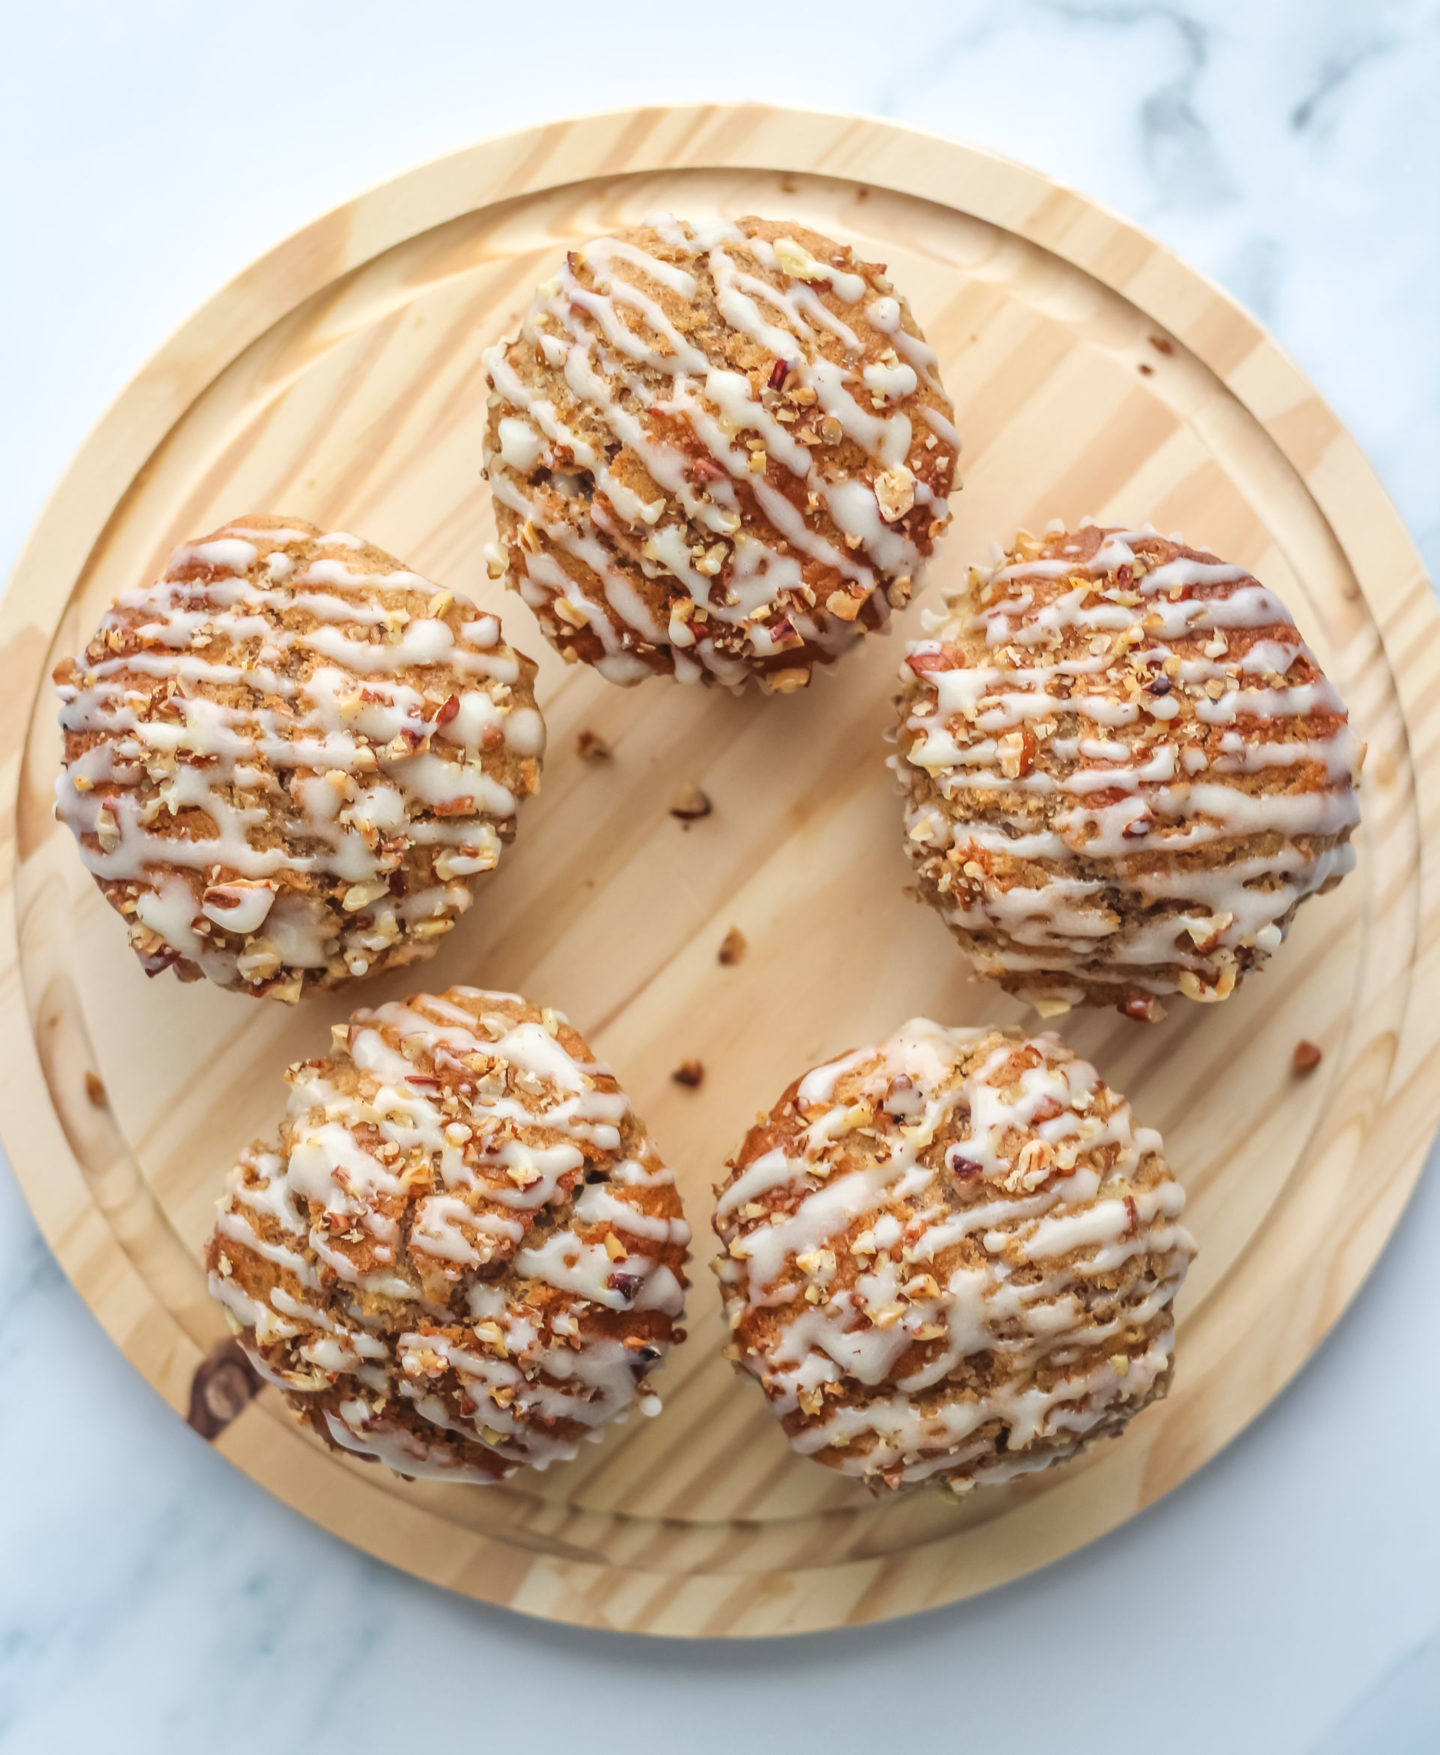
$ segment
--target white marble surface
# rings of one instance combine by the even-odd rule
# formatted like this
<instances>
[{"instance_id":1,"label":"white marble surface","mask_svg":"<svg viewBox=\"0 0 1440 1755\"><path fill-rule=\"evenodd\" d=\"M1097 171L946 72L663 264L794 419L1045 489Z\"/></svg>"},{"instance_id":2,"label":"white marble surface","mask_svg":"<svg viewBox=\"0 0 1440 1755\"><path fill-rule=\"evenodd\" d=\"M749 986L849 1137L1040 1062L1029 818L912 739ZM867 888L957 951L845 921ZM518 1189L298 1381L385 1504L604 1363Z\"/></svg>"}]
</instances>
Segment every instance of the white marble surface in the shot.
<instances>
[{"instance_id":1,"label":"white marble surface","mask_svg":"<svg viewBox=\"0 0 1440 1755\"><path fill-rule=\"evenodd\" d=\"M300 1521L209 1453L128 1369L57 1271L7 1173L0 1176L0 1749L214 1751L516 1745L630 1755L663 1736L696 1755L723 1749L849 1751L883 1745L1063 1747L1074 1755L1119 1746L1290 1755L1410 1755L1440 1747L1440 1415L1439 1180L1431 1174L1358 1303L1308 1370L1258 1425L1173 1498L1085 1554L993 1596L885 1629L775 1643L662 1645L532 1624L394 1576ZM746 97L873 112L973 139L1049 170L1146 224L1251 305L1286 343L1365 445L1432 561L1440 560L1440 323L1440 6L1415 0L984 0L660 8L633 0L553 0L532 50L529 9L465 0L252 0L240 5L55 0L0 15L0 192L7 271L0 275L0 566L4 571L82 434L134 369L195 304L271 242L364 185L484 134L569 112L646 101Z\"/></svg>"}]
</instances>

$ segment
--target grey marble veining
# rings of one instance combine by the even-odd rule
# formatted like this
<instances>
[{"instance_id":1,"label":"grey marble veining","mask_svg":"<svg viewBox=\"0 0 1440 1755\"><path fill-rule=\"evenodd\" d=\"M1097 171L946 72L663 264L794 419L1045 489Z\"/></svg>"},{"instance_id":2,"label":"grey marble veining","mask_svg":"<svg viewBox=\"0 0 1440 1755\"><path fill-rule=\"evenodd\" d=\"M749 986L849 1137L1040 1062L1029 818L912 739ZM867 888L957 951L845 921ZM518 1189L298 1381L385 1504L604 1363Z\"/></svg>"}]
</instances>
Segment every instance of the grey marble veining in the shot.
<instances>
[{"instance_id":1,"label":"grey marble veining","mask_svg":"<svg viewBox=\"0 0 1440 1755\"><path fill-rule=\"evenodd\" d=\"M1400 1755L1440 1745L1440 1511L1437 1507L1440 1183L1430 1175L1357 1306L1264 1420L1172 1498L1086 1553L987 1598L892 1627L771 1644L661 1645L549 1627L448 1597L354 1553L275 1504L186 1431L115 1352L53 1264L9 1175L0 1172L0 1750L282 1751L492 1745L629 1754L674 1736L690 1755L737 1747L844 1755L946 1727L941 1747L1163 1747L1174 1755ZM14 270L1 277L0 559L8 564L84 431L144 356L215 286L282 235L370 182L483 134L578 110L718 96L859 109L974 140L1056 174L1146 225L1253 308L1293 353L1367 449L1434 565L1440 558L1440 104L1440 6L1415 0L917 1L904 10L845 0L824 7L750 3L665 14L632 0L531 12L442 0L407 10L380 0L181 9L152 0L117 9L91 1L10 14L0 41L0 215Z\"/></svg>"}]
</instances>

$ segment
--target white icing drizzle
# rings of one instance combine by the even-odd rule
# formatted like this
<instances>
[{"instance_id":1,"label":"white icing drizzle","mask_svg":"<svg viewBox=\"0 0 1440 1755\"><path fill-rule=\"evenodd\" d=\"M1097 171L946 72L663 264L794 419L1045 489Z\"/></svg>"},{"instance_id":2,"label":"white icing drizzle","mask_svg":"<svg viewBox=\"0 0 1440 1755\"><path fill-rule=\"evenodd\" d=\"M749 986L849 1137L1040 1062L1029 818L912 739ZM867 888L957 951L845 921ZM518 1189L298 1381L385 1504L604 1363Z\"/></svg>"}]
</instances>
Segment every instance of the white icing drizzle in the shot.
<instances>
[{"instance_id":1,"label":"white icing drizzle","mask_svg":"<svg viewBox=\"0 0 1440 1755\"><path fill-rule=\"evenodd\" d=\"M608 1069L561 1040L565 1019L505 994L459 987L356 1013L334 1056L294 1066L282 1153L252 1147L233 1175L211 1248L211 1288L235 1319L258 1366L292 1398L324 1395L323 1426L334 1442L408 1473L484 1481L574 1455L578 1440L651 1395L644 1374L663 1357L685 1296L679 1270L689 1238L672 1177L637 1126ZM277 1267L304 1291L274 1281L240 1266L246 1254ZM484 1446L493 1456L467 1462L447 1434ZM396 1404L411 1409L420 1421L394 1418Z\"/></svg>"},{"instance_id":2,"label":"white icing drizzle","mask_svg":"<svg viewBox=\"0 0 1440 1755\"><path fill-rule=\"evenodd\" d=\"M329 981L415 956L470 905L474 876L492 868L513 828L519 799L536 786L545 732L528 687L533 668L504 644L499 623L350 536L253 521L177 550L159 583L120 597L82 657L56 672L68 757L57 787L57 814L75 833L86 865L129 921L131 938L150 972L177 963L222 985L295 998L306 973Z\"/></svg>"},{"instance_id":3,"label":"white icing drizzle","mask_svg":"<svg viewBox=\"0 0 1440 1755\"><path fill-rule=\"evenodd\" d=\"M1162 542L1153 531L1082 530L1052 532L972 579L906 654L897 772L909 793L905 842L935 900L983 973L1032 998L1077 1004L1096 983L1110 996L1182 991L1197 999L1222 999L1281 942L1297 904L1351 869L1361 747L1347 725L1344 707L1278 599L1244 571ZM1212 863L1188 870L1183 857L1199 852ZM1140 905L1115 909L1121 895Z\"/></svg>"},{"instance_id":4,"label":"white icing drizzle","mask_svg":"<svg viewBox=\"0 0 1440 1755\"><path fill-rule=\"evenodd\" d=\"M856 308L870 283L861 275L820 261L795 239L752 236L753 221L696 228L663 216L651 224L664 245L692 250L702 261L717 311L735 334L765 350L778 382L718 364L671 320L656 292L696 300L697 277L630 237L591 240L539 291L517 339L486 354L493 406L504 410L487 439L487 464L502 534L509 541L514 583L556 639L583 628L598 641L597 667L611 680L629 684L660 668L737 687L755 664L790 668L839 653L866 625L885 626L891 597L901 603L948 510L931 483L948 481L959 439L946 414L915 395L943 398L928 347L907 329L898 299L879 298L864 314L891 344L861 369L866 345L825 299ZM635 586L635 572L667 584L674 610L659 623ZM524 366L531 355L562 376L573 403L563 410ZM865 467L838 479L827 448L843 440L861 448ZM919 407L929 437L917 438L907 409ZM636 491L637 464L654 485L653 498Z\"/></svg>"},{"instance_id":5,"label":"white icing drizzle","mask_svg":"<svg viewBox=\"0 0 1440 1755\"><path fill-rule=\"evenodd\" d=\"M719 1278L743 1368L759 1378L798 1451L892 1487L942 1473L991 1482L1070 1456L1092 1433L1117 1429L1148 1399L1167 1370L1174 1331L1169 1308L1195 1250L1179 1221L1185 1195L1163 1164L1159 1134L1132 1125L1129 1106L1052 1035L1025 1040L991 1031L949 1029L915 1018L888 1040L814 1069L770 1119L782 1140L747 1164L719 1194L714 1225L726 1249ZM761 1310L776 1327L751 1327Z\"/></svg>"}]
</instances>

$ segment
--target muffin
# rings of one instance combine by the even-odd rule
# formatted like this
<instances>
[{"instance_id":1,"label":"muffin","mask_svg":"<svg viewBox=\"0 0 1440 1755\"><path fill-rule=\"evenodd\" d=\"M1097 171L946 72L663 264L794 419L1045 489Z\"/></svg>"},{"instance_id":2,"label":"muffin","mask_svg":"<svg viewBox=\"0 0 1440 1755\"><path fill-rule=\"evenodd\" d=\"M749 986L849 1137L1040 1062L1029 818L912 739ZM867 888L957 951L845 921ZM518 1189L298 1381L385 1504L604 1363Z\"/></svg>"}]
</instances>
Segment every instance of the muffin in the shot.
<instances>
[{"instance_id":1,"label":"muffin","mask_svg":"<svg viewBox=\"0 0 1440 1755\"><path fill-rule=\"evenodd\" d=\"M247 1355L300 1419L333 1448L380 1461L403 1475L485 1483L574 1456L578 1442L634 1407L659 1411L646 1379L680 1333L689 1234L673 1179L612 1075L561 1015L508 994L459 987L359 1012L336 1030L332 1054L288 1069L292 1093L277 1145L253 1144L232 1174L206 1258L211 1287Z\"/></svg>"},{"instance_id":2,"label":"muffin","mask_svg":"<svg viewBox=\"0 0 1440 1755\"><path fill-rule=\"evenodd\" d=\"M55 812L76 836L86 866L122 917L147 975L171 968L181 978L293 1001L307 984L325 986L429 955L473 900L474 887L514 833L518 803L537 788L545 731L532 694L535 665L505 643L497 618L425 580L364 540L292 520L252 516L177 550L160 582L120 597L81 656L56 667L65 753Z\"/></svg>"},{"instance_id":3,"label":"muffin","mask_svg":"<svg viewBox=\"0 0 1440 1755\"><path fill-rule=\"evenodd\" d=\"M1080 1003L1116 1006L1139 1020L1163 1016L1159 995L1221 1001L1282 942L1300 902L1333 887L1352 866L1362 748L1350 731L1345 708L1278 598L1242 568L1154 533L1052 525L1040 539L1022 533L997 567L974 570L903 662L896 769L906 796L906 848L918 871L920 895L939 911L979 971L1050 1015Z\"/></svg>"},{"instance_id":4,"label":"muffin","mask_svg":"<svg viewBox=\"0 0 1440 1755\"><path fill-rule=\"evenodd\" d=\"M804 226L753 218L697 226L665 217L570 251L562 271L539 289L518 336L486 355L491 392L484 454L502 546L491 562L523 595L566 661L584 660L621 685L658 673L740 688L752 676L767 690L789 692L909 599L919 567L945 524L959 442L933 354L882 268Z\"/></svg>"},{"instance_id":5,"label":"muffin","mask_svg":"<svg viewBox=\"0 0 1440 1755\"><path fill-rule=\"evenodd\" d=\"M738 1367L759 1380L794 1449L881 1491L927 1481L961 1492L1063 1462L1102 1437L1114 1435L1169 1387L1174 1336L1172 1302L1195 1251L1179 1220L1185 1201L1151 1129L1133 1127L1129 1105L1054 1037L942 1026L916 1018L886 1042L847 1053L799 1078L749 1133L719 1194L715 1225L725 1250L718 1270Z\"/></svg>"}]
</instances>

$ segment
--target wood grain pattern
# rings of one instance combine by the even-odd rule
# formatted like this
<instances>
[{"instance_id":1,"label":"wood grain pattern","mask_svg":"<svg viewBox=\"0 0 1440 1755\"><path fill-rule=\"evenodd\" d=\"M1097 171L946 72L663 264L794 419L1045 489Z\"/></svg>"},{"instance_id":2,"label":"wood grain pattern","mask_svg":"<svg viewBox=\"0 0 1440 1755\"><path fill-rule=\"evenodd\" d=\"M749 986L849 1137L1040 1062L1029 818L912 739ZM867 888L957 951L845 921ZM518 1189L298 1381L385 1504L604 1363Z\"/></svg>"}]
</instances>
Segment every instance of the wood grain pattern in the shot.
<instances>
[{"instance_id":1,"label":"wood grain pattern","mask_svg":"<svg viewBox=\"0 0 1440 1755\"><path fill-rule=\"evenodd\" d=\"M240 275L173 338L106 416L60 485L17 569L0 620L8 692L0 716L5 848L0 927L4 1137L33 1209L67 1272L130 1360L183 1416L197 1369L224 1333L198 1264L221 1178L241 1143L274 1124L284 1062L319 1049L348 1007L418 985L414 970L291 1010L144 976L50 811L59 740L46 675L118 591L155 576L172 544L244 511L271 510L356 529L448 585L496 605L478 551L493 529L479 474L483 348L515 322L531 287L565 245L650 212L794 214L889 264L939 351L965 442L965 493L925 594L1018 526L1057 517L1157 523L1247 565L1286 597L1369 741L1357 875L1306 909L1281 956L1222 1008L1180 1007L1151 1030L1109 1015L1065 1019L1063 1033L1164 1132L1203 1252L1181 1299L1177 1387L1125 1440L1064 1471L951 1503L929 1495L882 1504L790 1454L754 1391L721 1362L719 1305L704 1267L711 1186L753 1112L805 1066L923 1011L950 1023L1017 1019L1017 1003L969 981L939 921L905 899L898 802L880 757L900 642L875 640L801 697L747 701L654 683L626 693L558 664L516 598L498 603L511 636L538 657L553 754L514 849L423 980L508 986L565 1009L616 1067L680 1177L700 1244L687 1341L659 1379L665 1415L621 1428L576 1464L488 1491L400 1481L302 1438L267 1390L216 1427L222 1452L295 1508L393 1564L473 1596L575 1623L674 1635L790 1632L910 1613L1011 1579L1108 1531L1182 1481L1273 1399L1344 1309L1401 1213L1440 1109L1437 807L1440 803L1440 621L1414 549L1351 437L1254 321L1143 234L1037 174L969 148L868 121L746 107L655 110L562 124L487 143L405 175L318 222ZM684 829L666 805L691 780L714 799L713 815ZM1312 1077L1294 1077L1289 1057L1302 1035L1326 1050ZM602 734L616 759L588 765L574 751L582 727ZM732 923L750 940L744 962L722 968L715 952ZM690 1056L708 1069L699 1092L668 1077Z\"/></svg>"}]
</instances>

